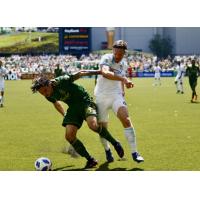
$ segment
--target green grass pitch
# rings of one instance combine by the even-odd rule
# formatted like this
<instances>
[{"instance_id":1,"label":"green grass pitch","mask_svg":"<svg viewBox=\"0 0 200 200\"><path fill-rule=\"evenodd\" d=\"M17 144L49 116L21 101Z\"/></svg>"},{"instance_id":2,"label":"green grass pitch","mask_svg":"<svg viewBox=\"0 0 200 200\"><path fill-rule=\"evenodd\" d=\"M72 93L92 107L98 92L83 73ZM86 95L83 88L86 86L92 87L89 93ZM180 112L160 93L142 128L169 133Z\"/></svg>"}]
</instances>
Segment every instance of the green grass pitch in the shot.
<instances>
[{"instance_id":1,"label":"green grass pitch","mask_svg":"<svg viewBox=\"0 0 200 200\"><path fill-rule=\"evenodd\" d=\"M32 32L31 33L27 32L19 32L21 33L17 33L2 35L0 35L0 42L1 40L0 47L0 52L3 53L17 53L15 52L21 53L25 53L30 52L28 53L48 52L58 52L58 42L59 44L58 37L58 33ZM39 37L41 37L41 41L37 41Z\"/></svg>"},{"instance_id":2,"label":"green grass pitch","mask_svg":"<svg viewBox=\"0 0 200 200\"><path fill-rule=\"evenodd\" d=\"M124 170L131 171L135 170L148 171L183 171L188 170L195 171L200 170L200 120L200 104L196 103L190 103L191 95L187 77L184 81L185 94L176 94L174 82L174 78L162 78L162 86L151 86L154 80L150 78L133 79L135 85L134 89L126 90L126 99L129 109L129 113L136 129L138 149L140 153L144 156L145 162L140 164L135 163L131 158L130 151L128 144L123 133L123 128L116 117L110 111L110 120L109 129L116 138L120 140L125 150L125 158L121 161L112 147L115 161L107 165L106 161L104 151L97 134L88 129L85 122L79 131L78 136L84 143L89 151L99 162L98 166L92 170L102 171L115 170ZM0 108L0 171L30 171L34 170L34 163L37 158L42 156L50 158L53 163L53 170L83 170L86 160L80 157L76 159L67 154L63 154L62 150L67 143L64 138L64 129L61 125L62 121L62 116L56 111L54 107L39 94L32 94L30 88L31 84L31 80L23 80L19 81L6 81L5 100L5 107ZM83 79L76 81L87 89L93 95L94 79ZM200 86L198 86L197 91L200 95Z\"/></svg>"}]
</instances>

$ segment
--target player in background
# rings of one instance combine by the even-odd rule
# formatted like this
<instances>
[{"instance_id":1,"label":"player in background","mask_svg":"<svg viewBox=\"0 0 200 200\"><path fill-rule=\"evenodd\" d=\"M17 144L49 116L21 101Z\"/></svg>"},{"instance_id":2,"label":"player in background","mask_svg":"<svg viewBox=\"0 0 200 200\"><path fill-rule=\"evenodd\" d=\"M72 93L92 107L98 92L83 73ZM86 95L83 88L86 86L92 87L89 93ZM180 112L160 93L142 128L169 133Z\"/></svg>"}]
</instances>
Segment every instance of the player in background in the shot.
<instances>
[{"instance_id":1,"label":"player in background","mask_svg":"<svg viewBox=\"0 0 200 200\"><path fill-rule=\"evenodd\" d=\"M127 70L128 76L132 81L133 75L133 70L132 66L129 65L128 69Z\"/></svg>"},{"instance_id":2,"label":"player in background","mask_svg":"<svg viewBox=\"0 0 200 200\"><path fill-rule=\"evenodd\" d=\"M177 75L176 75L174 83L175 83L177 91L176 93L178 94L179 93L184 94L183 87L183 79L185 72L184 61L177 61L176 72L177 70Z\"/></svg>"},{"instance_id":3,"label":"player in background","mask_svg":"<svg viewBox=\"0 0 200 200\"><path fill-rule=\"evenodd\" d=\"M57 64L56 67L55 71L54 69L54 74L55 78L60 76L64 74L63 73L62 69L61 69L59 64Z\"/></svg>"},{"instance_id":4,"label":"player in background","mask_svg":"<svg viewBox=\"0 0 200 200\"><path fill-rule=\"evenodd\" d=\"M187 66L186 70L186 74L187 74L189 78L189 82L192 92L191 104L192 103L193 103L197 101L197 97L198 97L196 92L197 80L200 72L199 65L197 68L196 63L196 62L193 58L192 62L192 66Z\"/></svg>"},{"instance_id":5,"label":"player in background","mask_svg":"<svg viewBox=\"0 0 200 200\"><path fill-rule=\"evenodd\" d=\"M97 111L96 106L92 99L87 92L83 87L74 83L74 81L83 76L95 75L96 73L100 74L100 71L88 70L89 71L83 70L78 72L73 75L67 74L65 76L61 76L54 79L50 80L44 77L40 77L34 80L31 88L34 93L38 91L42 95L49 101L53 104L57 111L64 117L62 125L66 128L65 135L66 140L71 144L77 153L81 156L86 158L87 162L85 168L91 168L97 165L97 161L89 154L84 145L76 136L79 128L81 127L84 120L86 121L89 128L100 135L102 137L107 139L114 147L120 157L124 157L124 152L122 147L120 143L112 137L105 127L101 127L97 122ZM62 101L69 106L66 113L60 101Z\"/></svg>"},{"instance_id":6,"label":"player in background","mask_svg":"<svg viewBox=\"0 0 200 200\"><path fill-rule=\"evenodd\" d=\"M7 72L6 68L4 66L3 68L3 63L0 59L0 107L3 107L4 103L4 96L5 82L4 78Z\"/></svg>"},{"instance_id":7,"label":"player in background","mask_svg":"<svg viewBox=\"0 0 200 200\"><path fill-rule=\"evenodd\" d=\"M160 76L161 70L162 70L157 61L156 64L153 68L154 72L155 72L154 79L155 80L153 84L153 86L161 85L161 81Z\"/></svg>"},{"instance_id":8,"label":"player in background","mask_svg":"<svg viewBox=\"0 0 200 200\"><path fill-rule=\"evenodd\" d=\"M138 162L143 162L144 160L140 155L137 150L136 139L136 133L129 115L127 105L124 98L125 93L124 86L128 88L132 88L134 83L125 76L127 69L127 64L124 58L123 58L126 52L127 48L127 44L124 40L119 40L113 43L113 53L109 54L105 54L100 61L100 68L102 75L99 75L96 86L94 92L96 99L96 103L98 108L99 116L99 122L105 129L108 125L108 117L109 119L108 113L111 108L115 114L118 118L122 124L124 128L124 133L126 137L131 148L132 157L134 161ZM100 138L103 145L105 149L107 162L111 162L115 160L114 159L110 147L108 143L104 138Z\"/></svg>"},{"instance_id":9,"label":"player in background","mask_svg":"<svg viewBox=\"0 0 200 200\"><path fill-rule=\"evenodd\" d=\"M97 63L98 64L93 64L95 65L91 68L94 70L99 70L99 64ZM98 74L96 74L94 76L95 84L95 86L97 82Z\"/></svg>"}]
</instances>

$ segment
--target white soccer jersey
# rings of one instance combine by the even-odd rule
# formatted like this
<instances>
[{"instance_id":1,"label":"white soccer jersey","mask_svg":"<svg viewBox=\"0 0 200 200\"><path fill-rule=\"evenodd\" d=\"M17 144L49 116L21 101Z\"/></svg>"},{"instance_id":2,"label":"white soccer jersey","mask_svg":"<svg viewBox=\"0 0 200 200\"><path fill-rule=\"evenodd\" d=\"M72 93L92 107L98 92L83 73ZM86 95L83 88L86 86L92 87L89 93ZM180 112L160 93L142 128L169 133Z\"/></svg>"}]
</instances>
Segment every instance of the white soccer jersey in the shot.
<instances>
[{"instance_id":1,"label":"white soccer jersey","mask_svg":"<svg viewBox=\"0 0 200 200\"><path fill-rule=\"evenodd\" d=\"M6 74L6 69L4 67L0 67L0 82L4 82L4 77Z\"/></svg>"},{"instance_id":2,"label":"white soccer jersey","mask_svg":"<svg viewBox=\"0 0 200 200\"><path fill-rule=\"evenodd\" d=\"M177 74L176 79L182 79L184 76L185 70L184 65L180 64L182 65L177 65L176 70L177 70Z\"/></svg>"},{"instance_id":3,"label":"white soccer jersey","mask_svg":"<svg viewBox=\"0 0 200 200\"><path fill-rule=\"evenodd\" d=\"M6 74L6 69L4 67L0 67L0 91L4 91L4 77Z\"/></svg>"},{"instance_id":4,"label":"white soccer jersey","mask_svg":"<svg viewBox=\"0 0 200 200\"><path fill-rule=\"evenodd\" d=\"M94 93L96 96L101 95L122 94L122 90L121 81L111 80L108 79L103 77L102 75L99 75L97 81L97 82ZM106 55L102 56L100 63L100 67L104 65L109 66L111 70L112 71L117 75L121 76L125 76L127 68L128 68L127 62L123 58L119 63L115 63L113 54L104 54Z\"/></svg>"},{"instance_id":5,"label":"white soccer jersey","mask_svg":"<svg viewBox=\"0 0 200 200\"><path fill-rule=\"evenodd\" d=\"M160 66L155 66L154 69L155 73L160 74L161 70Z\"/></svg>"}]
</instances>

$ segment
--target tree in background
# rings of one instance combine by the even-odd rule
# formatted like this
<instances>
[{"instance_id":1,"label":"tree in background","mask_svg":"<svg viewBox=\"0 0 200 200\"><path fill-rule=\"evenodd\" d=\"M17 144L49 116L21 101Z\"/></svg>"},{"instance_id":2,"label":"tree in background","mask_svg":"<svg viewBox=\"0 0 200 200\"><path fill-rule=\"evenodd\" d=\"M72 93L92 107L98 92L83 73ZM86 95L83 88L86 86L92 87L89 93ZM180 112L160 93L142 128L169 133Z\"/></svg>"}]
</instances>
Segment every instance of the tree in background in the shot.
<instances>
[{"instance_id":1,"label":"tree in background","mask_svg":"<svg viewBox=\"0 0 200 200\"><path fill-rule=\"evenodd\" d=\"M153 39L150 40L149 47L152 52L158 57L161 58L165 58L172 53L173 47L172 41L170 37L163 38L158 34L156 34Z\"/></svg>"}]
</instances>

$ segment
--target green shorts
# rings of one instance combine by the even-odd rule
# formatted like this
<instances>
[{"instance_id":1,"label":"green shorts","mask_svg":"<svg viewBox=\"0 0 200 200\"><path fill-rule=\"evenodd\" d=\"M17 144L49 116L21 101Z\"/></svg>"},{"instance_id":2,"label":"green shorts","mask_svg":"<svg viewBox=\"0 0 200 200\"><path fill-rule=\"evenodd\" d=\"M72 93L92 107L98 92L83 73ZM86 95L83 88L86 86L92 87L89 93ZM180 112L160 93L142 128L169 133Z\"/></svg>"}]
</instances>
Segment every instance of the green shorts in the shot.
<instances>
[{"instance_id":1,"label":"green shorts","mask_svg":"<svg viewBox=\"0 0 200 200\"><path fill-rule=\"evenodd\" d=\"M69 105L69 106L66 113L65 114L63 121L62 126L66 127L66 125L74 125L79 128L81 127L84 120L89 116L96 116L97 118L97 108L95 103L93 102L88 103L90 104L83 104L85 105L77 104L73 104Z\"/></svg>"}]
</instances>

